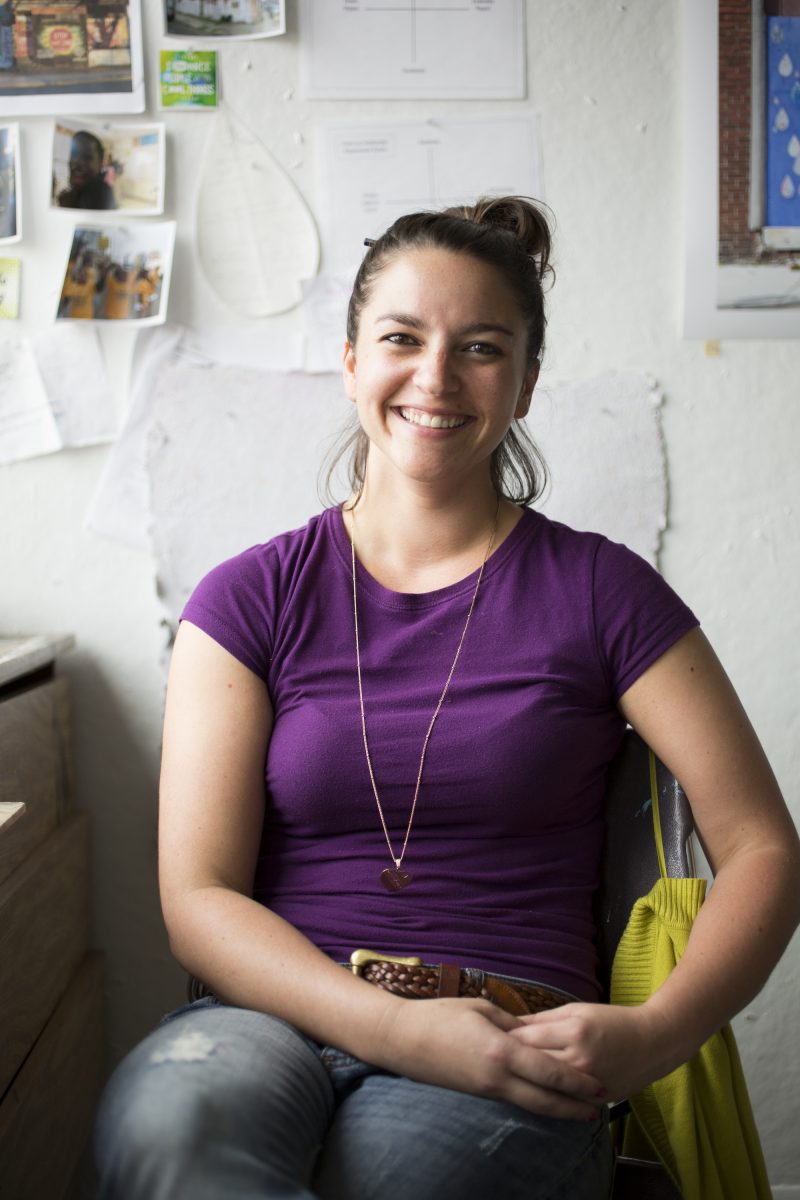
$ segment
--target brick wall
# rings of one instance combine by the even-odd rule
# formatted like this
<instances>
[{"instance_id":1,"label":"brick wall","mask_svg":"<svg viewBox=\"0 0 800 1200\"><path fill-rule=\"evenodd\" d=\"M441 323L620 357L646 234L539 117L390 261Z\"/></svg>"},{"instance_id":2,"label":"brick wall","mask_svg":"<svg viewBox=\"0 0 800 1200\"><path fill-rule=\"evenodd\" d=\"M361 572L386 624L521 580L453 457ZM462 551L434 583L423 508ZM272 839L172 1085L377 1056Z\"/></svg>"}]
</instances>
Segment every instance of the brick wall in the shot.
<instances>
[{"instance_id":1,"label":"brick wall","mask_svg":"<svg viewBox=\"0 0 800 1200\"><path fill-rule=\"evenodd\" d=\"M752 15L751 0L719 0L719 262L751 261L759 255L760 238L751 232L748 226L751 101L751 65Z\"/></svg>"},{"instance_id":2,"label":"brick wall","mask_svg":"<svg viewBox=\"0 0 800 1200\"><path fill-rule=\"evenodd\" d=\"M752 0L719 0L719 55L718 72L719 159L718 182L719 232L718 259L720 263L777 263L797 260L796 252L768 250L763 247L760 234L749 230L749 191L752 51ZM800 16L800 0L763 0L764 21L767 15Z\"/></svg>"}]
</instances>

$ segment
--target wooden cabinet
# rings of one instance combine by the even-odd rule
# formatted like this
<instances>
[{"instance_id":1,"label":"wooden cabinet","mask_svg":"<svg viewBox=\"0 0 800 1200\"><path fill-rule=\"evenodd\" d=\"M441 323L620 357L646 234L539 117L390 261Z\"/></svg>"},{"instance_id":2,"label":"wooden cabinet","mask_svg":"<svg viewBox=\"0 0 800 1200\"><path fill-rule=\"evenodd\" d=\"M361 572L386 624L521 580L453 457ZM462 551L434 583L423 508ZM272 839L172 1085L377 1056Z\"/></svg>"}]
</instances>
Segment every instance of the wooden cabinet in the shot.
<instances>
[{"instance_id":1,"label":"wooden cabinet","mask_svg":"<svg viewBox=\"0 0 800 1200\"><path fill-rule=\"evenodd\" d=\"M69 681L56 676L55 657L71 644L71 639L36 638L0 639L0 1195L6 1200L63 1200L72 1194L73 1181L90 1133L93 1112L104 1071L102 956L89 952L89 848L87 815L73 807Z\"/></svg>"}]
</instances>

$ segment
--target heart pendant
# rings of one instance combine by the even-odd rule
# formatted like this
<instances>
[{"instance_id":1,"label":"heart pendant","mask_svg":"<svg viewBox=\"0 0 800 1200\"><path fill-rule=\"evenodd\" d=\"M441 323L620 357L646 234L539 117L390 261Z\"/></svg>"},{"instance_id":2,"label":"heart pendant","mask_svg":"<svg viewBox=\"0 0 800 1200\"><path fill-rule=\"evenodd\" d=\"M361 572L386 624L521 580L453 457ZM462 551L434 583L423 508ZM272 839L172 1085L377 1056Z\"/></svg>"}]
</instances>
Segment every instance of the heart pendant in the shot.
<instances>
[{"instance_id":1,"label":"heart pendant","mask_svg":"<svg viewBox=\"0 0 800 1200\"><path fill-rule=\"evenodd\" d=\"M400 867L396 866L391 868L387 868L381 873L380 878L382 885L390 892L396 892L406 887L412 880L412 876Z\"/></svg>"}]
</instances>

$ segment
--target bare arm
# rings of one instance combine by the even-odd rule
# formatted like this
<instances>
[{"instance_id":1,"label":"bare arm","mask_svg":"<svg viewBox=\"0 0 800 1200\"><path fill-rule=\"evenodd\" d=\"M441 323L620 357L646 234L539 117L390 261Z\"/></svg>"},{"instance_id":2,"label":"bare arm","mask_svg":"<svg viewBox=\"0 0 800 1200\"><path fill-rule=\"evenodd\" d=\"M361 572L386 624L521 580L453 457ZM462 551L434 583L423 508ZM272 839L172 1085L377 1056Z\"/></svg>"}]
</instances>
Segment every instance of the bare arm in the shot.
<instances>
[{"instance_id":1,"label":"bare arm","mask_svg":"<svg viewBox=\"0 0 800 1200\"><path fill-rule=\"evenodd\" d=\"M566 1117L589 1117L596 1111L598 1080L568 1063L507 1036L518 1020L484 1001L446 1000L410 1001L385 993L343 970L290 925L251 898L264 812L264 764L273 717L265 684L199 629L184 621L176 640L168 689L160 799L159 854L162 907L175 958L229 1002L282 1017L323 1044L333 1044L366 1060L413 1078L469 1092L505 1098L529 1109Z\"/></svg>"},{"instance_id":2,"label":"bare arm","mask_svg":"<svg viewBox=\"0 0 800 1200\"><path fill-rule=\"evenodd\" d=\"M664 985L641 1008L592 1011L591 1006L575 1005L530 1019L524 1037L528 1043L547 1049L600 1076L613 1096L636 1090L690 1058L705 1040L735 1014L760 990L782 953L800 918L800 851L797 834L759 742L728 679L703 634L696 630L682 638L628 690L619 703L622 713L681 782L690 801L698 834L716 877L692 930L686 952Z\"/></svg>"}]
</instances>

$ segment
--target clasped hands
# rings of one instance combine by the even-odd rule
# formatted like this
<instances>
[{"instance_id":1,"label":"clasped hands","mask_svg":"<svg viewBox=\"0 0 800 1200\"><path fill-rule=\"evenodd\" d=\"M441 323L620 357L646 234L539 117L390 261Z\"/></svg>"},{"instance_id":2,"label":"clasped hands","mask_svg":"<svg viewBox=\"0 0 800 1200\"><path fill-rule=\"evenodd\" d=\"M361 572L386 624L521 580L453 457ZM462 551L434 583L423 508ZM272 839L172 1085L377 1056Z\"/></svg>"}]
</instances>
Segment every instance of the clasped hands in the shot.
<instances>
[{"instance_id":1,"label":"clasped hands","mask_svg":"<svg viewBox=\"0 0 800 1200\"><path fill-rule=\"evenodd\" d=\"M530 1111L558 1118L596 1120L604 1104L630 1096L664 1073L664 1047L670 1037L660 1017L644 1006L634 1008L578 1002L535 1015L515 1017L484 1000L444 999L421 1002L409 1000L393 1006L388 1022L383 1022L384 1052L374 1058L389 1069L421 1081L515 1103Z\"/></svg>"}]
</instances>

